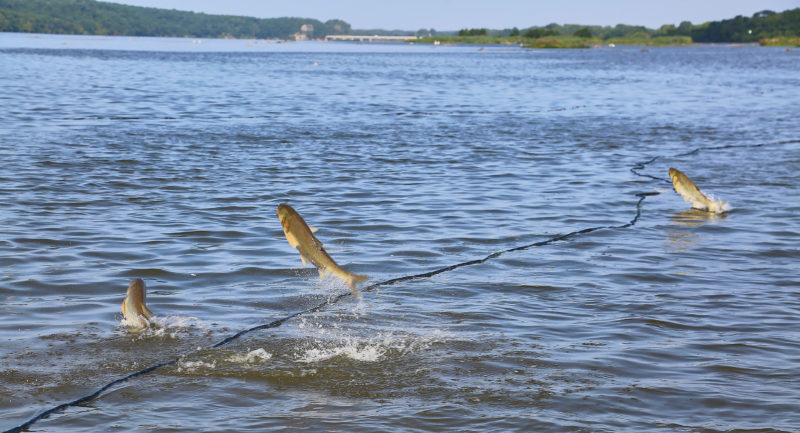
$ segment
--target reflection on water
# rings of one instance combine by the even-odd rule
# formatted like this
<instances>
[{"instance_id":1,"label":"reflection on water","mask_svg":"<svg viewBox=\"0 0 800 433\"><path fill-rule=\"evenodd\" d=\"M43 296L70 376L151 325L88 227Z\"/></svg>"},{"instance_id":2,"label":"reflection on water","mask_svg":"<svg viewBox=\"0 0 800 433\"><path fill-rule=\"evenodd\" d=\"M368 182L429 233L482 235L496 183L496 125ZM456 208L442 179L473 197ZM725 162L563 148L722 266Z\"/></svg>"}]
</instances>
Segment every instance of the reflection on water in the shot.
<instances>
[{"instance_id":1,"label":"reflection on water","mask_svg":"<svg viewBox=\"0 0 800 433\"><path fill-rule=\"evenodd\" d=\"M669 243L668 252L677 252L684 251L690 248L698 242L699 237L696 233L679 230L671 230L667 231Z\"/></svg>"},{"instance_id":2,"label":"reflection on water","mask_svg":"<svg viewBox=\"0 0 800 433\"><path fill-rule=\"evenodd\" d=\"M685 252L694 248L703 241L703 233L700 233L695 229L708 225L720 223L722 219L726 218L727 213L718 213L691 208L687 210L674 213L670 218L671 223L679 227L666 230L669 243L668 244L667 252L672 253L676 253ZM675 263L681 265L689 264L681 261ZM709 241L709 236L707 233L704 240ZM676 273L683 274L687 272L682 270Z\"/></svg>"},{"instance_id":3,"label":"reflection on water","mask_svg":"<svg viewBox=\"0 0 800 433\"><path fill-rule=\"evenodd\" d=\"M700 226L711 223L711 224L718 223L718 221L727 217L728 213L721 213L711 212L692 208L690 209L675 213L670 219L672 222L685 227L693 227Z\"/></svg>"}]
</instances>

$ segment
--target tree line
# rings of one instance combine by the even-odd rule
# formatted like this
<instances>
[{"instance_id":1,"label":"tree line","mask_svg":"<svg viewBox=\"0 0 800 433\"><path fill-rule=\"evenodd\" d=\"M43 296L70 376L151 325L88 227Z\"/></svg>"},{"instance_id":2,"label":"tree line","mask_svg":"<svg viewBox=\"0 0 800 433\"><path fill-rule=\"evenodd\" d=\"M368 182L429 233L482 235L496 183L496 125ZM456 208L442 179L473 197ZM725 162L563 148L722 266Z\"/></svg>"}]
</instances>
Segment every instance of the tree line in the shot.
<instances>
[{"instance_id":1,"label":"tree line","mask_svg":"<svg viewBox=\"0 0 800 433\"><path fill-rule=\"evenodd\" d=\"M321 21L303 18L275 18L263 19L240 16L218 15L124 5L91 0L0 0L0 32L11 32L143 36L196 37L211 38L226 37L267 39L272 38L290 39L305 28L305 35L312 38L320 38L330 34L362 34L366 31L353 30L347 22L340 20ZM738 16L734 18L695 25L686 20L678 25L668 24L657 29L621 24L614 26L590 26L570 24L561 25L553 23L542 27L516 28L497 30L482 28L463 29L457 32L437 32L433 29L422 29L416 32L369 30L370 34L415 34L419 36L452 35L463 37L527 38L534 39L556 36L575 36L581 38L597 38L605 40L618 38L647 39L659 37L682 37L697 42L754 42L768 38L800 38L800 7L778 13L767 10L758 12L751 17Z\"/></svg>"},{"instance_id":2,"label":"tree line","mask_svg":"<svg viewBox=\"0 0 800 433\"><path fill-rule=\"evenodd\" d=\"M295 18L276 18L262 19L250 17L206 14L182 11L130 6L91 0L0 0L0 31L36 33L144 36L217 38L221 37L254 38L264 39L273 38L289 39L301 31L304 25L310 24L313 28L306 26L306 36L318 38L331 34L351 34L351 25L341 20L320 21L315 19Z\"/></svg>"},{"instance_id":3,"label":"tree line","mask_svg":"<svg viewBox=\"0 0 800 433\"><path fill-rule=\"evenodd\" d=\"M731 19L706 23L693 27L690 35L695 42L756 42L762 39L783 37L787 38L800 37L800 7L779 13L768 10L761 11L750 17L737 16Z\"/></svg>"},{"instance_id":4,"label":"tree line","mask_svg":"<svg viewBox=\"0 0 800 433\"><path fill-rule=\"evenodd\" d=\"M695 25L688 21L683 21L678 25L668 24L656 29L650 29L642 26L619 24L615 26L591 26L571 24L560 25L555 23L540 27L535 26L523 29L514 28L499 30L475 29L463 29L458 32L458 36L482 36L540 38L552 36L565 36L572 35L583 38L597 38L605 40L619 38L644 39L664 36L668 37L679 36L690 37L695 42L757 42L761 39L783 37L800 37L800 7L778 13L768 10L758 12L751 17L738 16L734 18Z\"/></svg>"}]
</instances>

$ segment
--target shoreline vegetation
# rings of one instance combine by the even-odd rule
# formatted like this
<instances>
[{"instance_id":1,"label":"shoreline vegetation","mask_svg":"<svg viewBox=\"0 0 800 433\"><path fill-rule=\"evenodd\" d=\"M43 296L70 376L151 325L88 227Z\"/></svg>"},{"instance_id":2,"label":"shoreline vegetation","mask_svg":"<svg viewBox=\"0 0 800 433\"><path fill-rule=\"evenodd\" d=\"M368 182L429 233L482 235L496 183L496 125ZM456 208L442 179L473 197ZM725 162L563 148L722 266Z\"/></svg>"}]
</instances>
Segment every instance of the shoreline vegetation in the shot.
<instances>
[{"instance_id":1,"label":"shoreline vegetation","mask_svg":"<svg viewBox=\"0 0 800 433\"><path fill-rule=\"evenodd\" d=\"M92 0L0 0L0 32L96 35L253 39L324 40L329 36L369 36L407 36L406 43L508 45L517 45L527 48L591 48L605 45L664 46L684 46L698 43L759 44L763 46L800 46L800 7L778 13L766 10L755 13L752 17L738 16L734 18L695 25L687 20L678 25L666 24L657 29L621 24L614 26L586 26L573 24L537 26L496 30L483 28L464 29L457 31L438 32L432 28L415 31L371 29L367 30L352 29L349 23L335 19L324 22L315 19L294 17L261 19L252 17L209 14L125 5Z\"/></svg>"},{"instance_id":2,"label":"shoreline vegetation","mask_svg":"<svg viewBox=\"0 0 800 433\"><path fill-rule=\"evenodd\" d=\"M769 38L761 39L758 43L762 46L773 46L796 47L800 47L800 37L778 37L776 38Z\"/></svg>"},{"instance_id":3,"label":"shoreline vegetation","mask_svg":"<svg viewBox=\"0 0 800 433\"><path fill-rule=\"evenodd\" d=\"M694 44L690 36L659 36L650 38L636 37L620 37L607 39L595 38L579 38L571 35L567 36L555 35L541 38L485 37L465 36L434 36L411 40L415 43L427 43L448 45L452 44L511 45L518 45L524 48L596 48L603 45L654 46L684 46Z\"/></svg>"}]
</instances>

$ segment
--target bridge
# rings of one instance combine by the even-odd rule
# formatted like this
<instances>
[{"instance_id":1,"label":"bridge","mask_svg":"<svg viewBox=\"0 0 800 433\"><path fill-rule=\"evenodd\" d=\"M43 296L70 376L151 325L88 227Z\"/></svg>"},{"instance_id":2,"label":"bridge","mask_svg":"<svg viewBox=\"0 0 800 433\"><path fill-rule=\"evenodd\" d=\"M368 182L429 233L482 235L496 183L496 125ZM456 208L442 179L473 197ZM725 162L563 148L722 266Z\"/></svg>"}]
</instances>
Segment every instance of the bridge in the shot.
<instances>
[{"instance_id":1,"label":"bridge","mask_svg":"<svg viewBox=\"0 0 800 433\"><path fill-rule=\"evenodd\" d=\"M325 39L328 41L348 41L371 42L402 42L417 39L417 36L382 36L374 35L370 36L364 35L327 35Z\"/></svg>"}]
</instances>

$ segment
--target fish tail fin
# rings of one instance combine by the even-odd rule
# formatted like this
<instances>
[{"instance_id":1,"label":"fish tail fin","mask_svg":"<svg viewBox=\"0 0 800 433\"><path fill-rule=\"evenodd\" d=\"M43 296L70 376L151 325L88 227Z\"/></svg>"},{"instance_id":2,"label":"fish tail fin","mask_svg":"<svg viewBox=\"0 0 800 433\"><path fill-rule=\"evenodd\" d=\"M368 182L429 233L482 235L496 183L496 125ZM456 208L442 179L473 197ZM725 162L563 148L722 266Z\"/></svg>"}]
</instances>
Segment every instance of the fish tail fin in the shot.
<instances>
[{"instance_id":1,"label":"fish tail fin","mask_svg":"<svg viewBox=\"0 0 800 433\"><path fill-rule=\"evenodd\" d=\"M365 275L351 274L347 282L348 287L350 288L351 292L356 299L360 299L360 294L356 287L358 283L360 283L367 280L369 278Z\"/></svg>"},{"instance_id":2,"label":"fish tail fin","mask_svg":"<svg viewBox=\"0 0 800 433\"><path fill-rule=\"evenodd\" d=\"M369 276L355 274L351 274L351 275L348 281L348 286L352 288L354 288L357 284L367 280Z\"/></svg>"}]
</instances>

